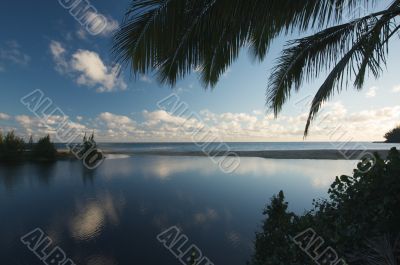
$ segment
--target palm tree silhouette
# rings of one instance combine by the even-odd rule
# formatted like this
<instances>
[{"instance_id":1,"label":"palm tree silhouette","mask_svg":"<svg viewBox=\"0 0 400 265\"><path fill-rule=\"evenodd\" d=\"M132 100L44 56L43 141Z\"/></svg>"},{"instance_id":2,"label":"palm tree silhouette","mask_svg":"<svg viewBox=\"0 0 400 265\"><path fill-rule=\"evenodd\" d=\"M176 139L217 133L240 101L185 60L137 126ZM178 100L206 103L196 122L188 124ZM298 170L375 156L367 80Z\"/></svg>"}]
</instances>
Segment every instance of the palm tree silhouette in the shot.
<instances>
[{"instance_id":1,"label":"palm tree silhouette","mask_svg":"<svg viewBox=\"0 0 400 265\"><path fill-rule=\"evenodd\" d=\"M176 82L197 69L205 87L214 87L221 76L238 57L241 48L248 47L255 58L260 61L264 59L272 41L280 35L318 29L316 34L291 41L286 45L273 70L268 83L266 98L267 106L277 116L294 90L298 91L304 81L317 77L327 69L328 74L314 97L305 130L305 137L308 133L310 125L324 102L334 95L335 91L340 92L352 80L354 87L359 90L363 87L365 75L369 73L378 78L386 61L389 42L399 30L400 0L393 0L386 9L364 16L359 15L356 19L349 19L349 14L359 14L360 7L370 10L375 10L377 0L193 0L134 0L126 14L124 22L114 38L113 51L118 62L125 66L129 65L134 74L146 74L154 71L159 81L173 86Z\"/></svg>"}]
</instances>

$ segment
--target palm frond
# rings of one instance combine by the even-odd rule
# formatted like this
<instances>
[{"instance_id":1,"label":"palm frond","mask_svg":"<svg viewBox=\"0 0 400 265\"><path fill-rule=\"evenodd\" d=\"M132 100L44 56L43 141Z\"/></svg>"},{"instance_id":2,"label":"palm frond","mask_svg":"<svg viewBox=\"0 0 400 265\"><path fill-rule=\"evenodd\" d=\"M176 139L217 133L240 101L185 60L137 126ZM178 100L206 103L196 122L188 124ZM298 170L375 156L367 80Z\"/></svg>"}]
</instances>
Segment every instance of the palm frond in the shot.
<instances>
[{"instance_id":1,"label":"palm frond","mask_svg":"<svg viewBox=\"0 0 400 265\"><path fill-rule=\"evenodd\" d=\"M395 237L388 235L385 235L369 239L365 242L364 247L360 250L353 253L348 254L349 260L358 264L375 265L398 265L399 257L399 253L400 249L398 244L400 236Z\"/></svg>"},{"instance_id":2,"label":"palm frond","mask_svg":"<svg viewBox=\"0 0 400 265\"><path fill-rule=\"evenodd\" d=\"M237 58L240 49L249 45L251 51L255 58L262 60L265 56L272 40L283 32L290 32L296 29L304 30L312 25L321 27L331 21L339 20L344 9L350 10L355 7L357 2L367 4L371 2L367 0L303 0L299 1L283 0L249 0L245 1L237 0L137 0L132 2L131 8L127 12L125 21L115 37L113 51L117 61L123 65L130 64L134 74L156 71L159 80L174 85L177 80L192 72L195 68L200 66L202 79L205 86L214 86L224 72Z\"/></svg>"},{"instance_id":3,"label":"palm frond","mask_svg":"<svg viewBox=\"0 0 400 265\"><path fill-rule=\"evenodd\" d=\"M274 112L276 117L283 105L290 96L292 88L299 90L304 80L308 81L312 78L318 77L322 70L327 69L337 61L338 55L342 54L346 47L350 47L352 41L356 36L356 32L364 28L368 18L355 23L348 23L326 29L314 35L290 42L279 58L275 67L270 77L267 93L267 104Z\"/></svg>"},{"instance_id":4,"label":"palm frond","mask_svg":"<svg viewBox=\"0 0 400 265\"><path fill-rule=\"evenodd\" d=\"M304 137L308 135L309 130L311 123L315 118L323 103L334 95L335 89L339 92L348 85L346 84L354 74L356 78L354 85L358 89L362 87L367 68L377 79L381 72L381 65L386 65L387 44L389 40L394 34L393 30L399 30L397 27L393 29L391 21L400 13L398 2L400 1L396 1L379 19L372 17L368 24L367 28L356 34L357 38L352 45L350 50L342 57L329 74L326 79L317 92L312 102L305 129Z\"/></svg>"},{"instance_id":5,"label":"palm frond","mask_svg":"<svg viewBox=\"0 0 400 265\"><path fill-rule=\"evenodd\" d=\"M353 84L356 89L362 89L366 75L370 73L375 77L379 76L386 61L389 39L399 31L399 25L395 18L400 14L400 0L394 0L391 6L384 10L344 24L342 20L346 13L354 13L360 5L368 8L374 6L375 0L209 0L132 0L132 4L120 29L115 36L113 50L117 62L123 65L129 65L135 75L155 72L159 81L173 86L180 79L198 69L202 81L205 87L214 87L222 75L238 57L241 49L247 47L254 58L260 61L264 59L273 40L282 34L289 34L295 31L302 32L311 28L321 30L317 34L288 43L270 77L267 92L267 105L277 116L293 91L298 91L304 82L313 79L328 70L328 75L316 94L311 108L305 131L306 137L310 126L324 102L347 86L347 82L353 78Z\"/></svg>"}]
</instances>

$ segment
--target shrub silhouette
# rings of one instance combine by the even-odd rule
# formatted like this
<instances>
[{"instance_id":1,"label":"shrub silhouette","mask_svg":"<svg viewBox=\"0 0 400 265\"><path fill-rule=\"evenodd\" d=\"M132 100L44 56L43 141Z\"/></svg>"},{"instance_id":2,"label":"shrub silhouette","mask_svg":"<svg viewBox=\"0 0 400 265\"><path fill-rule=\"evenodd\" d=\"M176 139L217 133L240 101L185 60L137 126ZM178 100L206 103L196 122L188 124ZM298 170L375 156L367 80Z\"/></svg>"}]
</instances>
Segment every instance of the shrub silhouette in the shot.
<instances>
[{"instance_id":1,"label":"shrub silhouette","mask_svg":"<svg viewBox=\"0 0 400 265\"><path fill-rule=\"evenodd\" d=\"M400 201L400 152L393 147L385 161L376 154L376 162L370 171L364 173L355 168L353 175L337 177L328 192L330 199L314 201L314 209L299 216L287 211L287 204L284 200L283 191L277 196L273 197L264 214L267 215L261 232L257 233L255 244L255 252L251 261L251 265L282 264L300 265L311 263L309 256L304 259L304 253L299 247L293 248L295 244L289 240L289 236L294 236L308 228L313 228L325 241L325 246L333 246L340 256L349 259L351 253L357 252L372 238L388 235L400 235L400 213L399 209ZM359 261L352 261L348 264L366 264Z\"/></svg>"},{"instance_id":2,"label":"shrub silhouette","mask_svg":"<svg viewBox=\"0 0 400 265\"><path fill-rule=\"evenodd\" d=\"M384 138L385 138L387 143L400 143L400 125L385 134Z\"/></svg>"},{"instance_id":3,"label":"shrub silhouette","mask_svg":"<svg viewBox=\"0 0 400 265\"><path fill-rule=\"evenodd\" d=\"M40 139L34 146L33 149L33 154L34 158L50 159L55 159L56 157L57 151L54 145L51 141L49 135L46 136Z\"/></svg>"},{"instance_id":4,"label":"shrub silhouette","mask_svg":"<svg viewBox=\"0 0 400 265\"><path fill-rule=\"evenodd\" d=\"M24 150L25 143L23 139L15 135L14 131L10 131L12 132L8 132L4 137L1 133L0 136L0 158L6 160L15 160L20 158Z\"/></svg>"},{"instance_id":5,"label":"shrub silhouette","mask_svg":"<svg viewBox=\"0 0 400 265\"><path fill-rule=\"evenodd\" d=\"M94 133L92 133L90 137L87 137L85 132L85 134L83 138L82 144L80 144L80 148L79 155L82 156L86 155L90 150L96 150L97 148L97 144L94 138Z\"/></svg>"}]
</instances>

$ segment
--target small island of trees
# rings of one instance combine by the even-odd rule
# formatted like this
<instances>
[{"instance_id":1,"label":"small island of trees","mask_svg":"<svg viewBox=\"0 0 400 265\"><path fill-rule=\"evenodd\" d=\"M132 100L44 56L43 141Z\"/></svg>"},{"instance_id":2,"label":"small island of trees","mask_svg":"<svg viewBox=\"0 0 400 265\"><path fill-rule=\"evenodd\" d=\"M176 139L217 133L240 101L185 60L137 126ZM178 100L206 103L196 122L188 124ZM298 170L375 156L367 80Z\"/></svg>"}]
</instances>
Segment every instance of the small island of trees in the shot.
<instances>
[{"instance_id":1,"label":"small island of trees","mask_svg":"<svg viewBox=\"0 0 400 265\"><path fill-rule=\"evenodd\" d=\"M398 126L385 134L384 138L386 139L386 143L400 143L400 125L398 125Z\"/></svg>"},{"instance_id":2,"label":"small island of trees","mask_svg":"<svg viewBox=\"0 0 400 265\"><path fill-rule=\"evenodd\" d=\"M70 158L74 157L71 152L67 152L57 151L57 150L49 135L39 138L37 142L34 142L33 136L30 136L29 141L26 143L24 139L16 135L14 131L11 131L5 134L0 131L0 162L37 161L54 161L60 158ZM87 138L85 133L82 144L78 144L80 150L80 154L82 156L91 150L97 150L97 144L94 139L94 134Z\"/></svg>"},{"instance_id":3,"label":"small island of trees","mask_svg":"<svg viewBox=\"0 0 400 265\"><path fill-rule=\"evenodd\" d=\"M11 161L32 160L51 161L56 159L58 154L56 148L52 142L51 143L50 135L47 135L39 139L37 143L34 143L32 135L27 144L24 139L16 135L14 131L11 131L4 135L0 131L0 161L5 161L9 162Z\"/></svg>"}]
</instances>

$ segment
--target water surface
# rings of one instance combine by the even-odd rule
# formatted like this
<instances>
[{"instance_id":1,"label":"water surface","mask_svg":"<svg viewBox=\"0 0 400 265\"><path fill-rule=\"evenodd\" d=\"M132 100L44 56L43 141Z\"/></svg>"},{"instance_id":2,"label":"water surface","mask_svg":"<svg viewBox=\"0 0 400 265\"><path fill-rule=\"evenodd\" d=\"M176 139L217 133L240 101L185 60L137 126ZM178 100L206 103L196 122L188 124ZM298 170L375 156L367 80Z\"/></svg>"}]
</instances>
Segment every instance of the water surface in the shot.
<instances>
[{"instance_id":1,"label":"water surface","mask_svg":"<svg viewBox=\"0 0 400 265\"><path fill-rule=\"evenodd\" d=\"M396 147L400 150L400 144L377 143L367 142L305 142L231 142L222 144L218 142L205 144L201 143L195 144L197 143L99 143L100 148L106 151L121 152L156 152L161 151L182 152L201 151L203 147L205 150L215 150L224 151L225 149L231 151L265 151L276 150L280 151L285 150L388 150L392 147ZM65 149L65 144L57 144L57 147L61 149Z\"/></svg>"},{"instance_id":2,"label":"water surface","mask_svg":"<svg viewBox=\"0 0 400 265\"><path fill-rule=\"evenodd\" d=\"M0 165L0 240L1 264L31 265L44 264L19 241L20 237L38 226L52 238L54 244L60 246L77 265L159 265L180 264L178 260L156 240L157 234L171 226L179 226L188 237L215 264L245 265L251 253L255 230L259 229L262 218L262 211L272 195L284 189L291 211L299 213L311 208L312 198L326 197L326 191L336 175L350 174L355 162L343 161L284 160L271 160L259 158L242 158L240 166L233 174L225 174L207 157L111 156L95 171L85 170L79 161L59 161L53 164L25 164L10 166Z\"/></svg>"}]
</instances>

